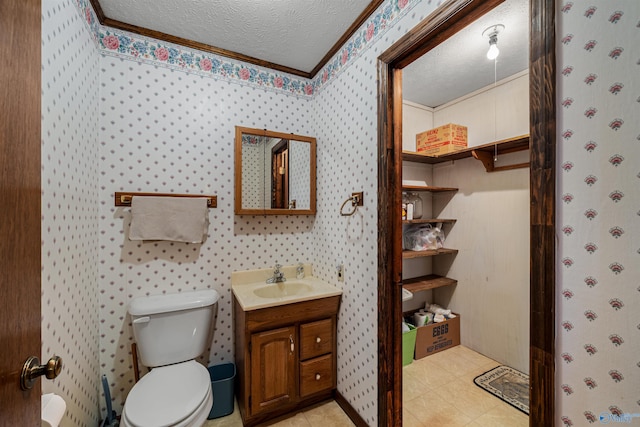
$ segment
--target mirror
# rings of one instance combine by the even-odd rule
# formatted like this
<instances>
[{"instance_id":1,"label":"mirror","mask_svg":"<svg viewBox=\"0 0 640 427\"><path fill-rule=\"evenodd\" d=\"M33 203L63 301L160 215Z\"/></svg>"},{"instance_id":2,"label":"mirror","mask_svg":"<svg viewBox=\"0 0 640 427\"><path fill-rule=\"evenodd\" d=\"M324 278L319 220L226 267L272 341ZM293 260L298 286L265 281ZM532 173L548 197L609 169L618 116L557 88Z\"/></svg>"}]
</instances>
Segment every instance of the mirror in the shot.
<instances>
[{"instance_id":1,"label":"mirror","mask_svg":"<svg viewBox=\"0 0 640 427\"><path fill-rule=\"evenodd\" d=\"M236 215L314 215L316 211L316 139L312 137L277 132L264 129L255 129L236 126L235 149L235 207L234 211Z\"/></svg>"}]
</instances>

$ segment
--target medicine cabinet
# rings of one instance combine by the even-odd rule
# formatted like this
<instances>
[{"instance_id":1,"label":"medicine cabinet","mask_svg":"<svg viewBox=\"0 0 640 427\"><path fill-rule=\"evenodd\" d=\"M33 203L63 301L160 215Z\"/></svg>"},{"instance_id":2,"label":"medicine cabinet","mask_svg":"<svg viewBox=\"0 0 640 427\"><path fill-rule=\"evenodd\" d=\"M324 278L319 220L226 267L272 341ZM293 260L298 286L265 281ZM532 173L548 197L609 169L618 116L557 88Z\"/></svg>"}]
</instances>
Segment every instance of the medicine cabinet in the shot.
<instances>
[{"instance_id":1,"label":"medicine cabinet","mask_svg":"<svg viewBox=\"0 0 640 427\"><path fill-rule=\"evenodd\" d=\"M235 207L234 211L236 215L316 215L316 139L312 137L236 126L235 147Z\"/></svg>"}]
</instances>

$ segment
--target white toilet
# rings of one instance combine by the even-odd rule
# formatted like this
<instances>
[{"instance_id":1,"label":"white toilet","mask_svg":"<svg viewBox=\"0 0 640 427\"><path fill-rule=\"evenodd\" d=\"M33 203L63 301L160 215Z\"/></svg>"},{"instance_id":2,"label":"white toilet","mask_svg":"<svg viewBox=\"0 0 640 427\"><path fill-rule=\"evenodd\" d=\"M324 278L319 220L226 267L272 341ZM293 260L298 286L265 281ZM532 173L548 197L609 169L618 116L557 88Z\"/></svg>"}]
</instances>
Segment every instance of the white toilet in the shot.
<instances>
[{"instance_id":1,"label":"white toilet","mask_svg":"<svg viewBox=\"0 0 640 427\"><path fill-rule=\"evenodd\" d=\"M205 422L211 410L213 401L211 382L207 368L193 359L205 352L212 322L213 308L220 295L214 290L204 290L191 292L134 298L131 302L128 310L131 315L134 335L142 364L153 369L136 383L128 395L122 412L121 425L128 427L201 427Z\"/></svg>"}]
</instances>

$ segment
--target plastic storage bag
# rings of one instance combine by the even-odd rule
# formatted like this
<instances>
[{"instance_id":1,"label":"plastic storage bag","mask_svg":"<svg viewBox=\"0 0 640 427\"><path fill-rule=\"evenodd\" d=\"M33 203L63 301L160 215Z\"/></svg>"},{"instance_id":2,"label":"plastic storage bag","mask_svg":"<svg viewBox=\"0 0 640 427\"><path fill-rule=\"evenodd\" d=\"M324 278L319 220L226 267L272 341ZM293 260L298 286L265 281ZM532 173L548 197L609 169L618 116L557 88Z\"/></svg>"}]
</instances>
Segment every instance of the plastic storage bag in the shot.
<instances>
[{"instance_id":1,"label":"plastic storage bag","mask_svg":"<svg viewBox=\"0 0 640 427\"><path fill-rule=\"evenodd\" d=\"M406 250L416 251L433 250L439 249L443 247L445 239L444 232L438 227L434 227L430 224L423 224L409 228L404 232L403 239L403 245Z\"/></svg>"}]
</instances>

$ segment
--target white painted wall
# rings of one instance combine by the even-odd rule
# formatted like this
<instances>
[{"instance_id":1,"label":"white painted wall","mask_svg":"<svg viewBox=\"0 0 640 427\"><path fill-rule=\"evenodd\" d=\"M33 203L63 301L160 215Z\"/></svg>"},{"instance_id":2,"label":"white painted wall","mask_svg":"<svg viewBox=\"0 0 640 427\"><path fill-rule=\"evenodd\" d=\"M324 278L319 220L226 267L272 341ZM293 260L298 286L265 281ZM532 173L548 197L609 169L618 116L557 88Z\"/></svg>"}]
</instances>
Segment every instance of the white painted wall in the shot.
<instances>
[{"instance_id":1,"label":"white painted wall","mask_svg":"<svg viewBox=\"0 0 640 427\"><path fill-rule=\"evenodd\" d=\"M529 334L529 168L491 173L487 173L480 162L472 158L433 166L435 185L456 187L460 190L448 201L446 197L434 197L434 214L439 217L456 218L457 222L448 230L446 246L460 250L455 257L446 257L452 264L434 261L434 273L458 279L456 287L441 288L434 291L436 302L461 314L461 343L487 356L524 372L528 372Z\"/></svg>"},{"instance_id":2,"label":"white painted wall","mask_svg":"<svg viewBox=\"0 0 640 427\"><path fill-rule=\"evenodd\" d=\"M468 146L471 147L529 133L529 79L528 70L497 82L496 86L485 87L465 97L440 106L434 110L433 117L434 128L449 123L461 124L468 127Z\"/></svg>"}]
</instances>

